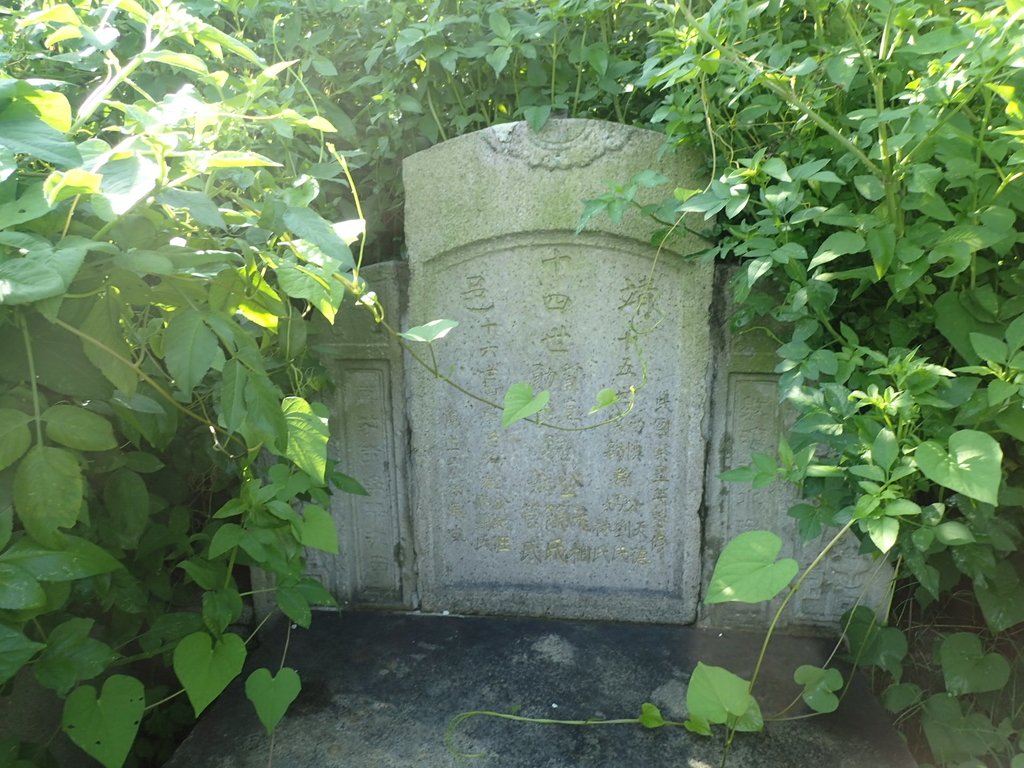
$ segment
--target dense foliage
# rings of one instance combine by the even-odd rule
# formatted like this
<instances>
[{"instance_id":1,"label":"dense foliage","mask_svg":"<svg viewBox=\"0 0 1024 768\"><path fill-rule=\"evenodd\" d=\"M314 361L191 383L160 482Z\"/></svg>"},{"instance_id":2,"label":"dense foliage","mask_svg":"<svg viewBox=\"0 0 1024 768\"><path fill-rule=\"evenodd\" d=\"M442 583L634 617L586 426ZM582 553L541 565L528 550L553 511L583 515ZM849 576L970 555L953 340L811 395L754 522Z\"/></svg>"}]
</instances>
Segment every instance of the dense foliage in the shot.
<instances>
[{"instance_id":1,"label":"dense foliage","mask_svg":"<svg viewBox=\"0 0 1024 768\"><path fill-rule=\"evenodd\" d=\"M27 673L63 700L63 733L106 767L132 761L159 764L169 721L143 718L182 690L198 715L242 669L248 639L237 633L248 591L246 566L258 565L276 577L271 599L295 624L309 625L311 604L331 603L330 594L304 574L304 546L338 552L337 534L328 510L327 481L358 492L358 485L334 472L327 459L327 415L308 399L320 380L306 355L307 326L313 312L333 321L345 293L359 288L349 244L358 234L358 222L333 225L311 209L323 178L343 177L341 165L314 168L310 155L330 158L320 136L333 128L310 101L280 88L288 62L267 66L248 46L175 3L27 3L23 11L0 11L0 500L0 685ZM300 687L293 670L255 672L245 688L269 731ZM2 744L4 765L48 765L44 750L10 741ZM290 153L292 142L314 148L304 155Z\"/></svg>"},{"instance_id":2,"label":"dense foliage","mask_svg":"<svg viewBox=\"0 0 1024 768\"><path fill-rule=\"evenodd\" d=\"M790 510L803 536L812 540L826 528L859 535L864 551L891 560L901 581L892 609L905 634L862 606L850 612L846 625L852 656L889 676L883 699L893 711L920 724L935 762L952 766L1024 763L1024 718L1015 692L1024 678L1024 668L1016 631L1024 620L1021 451L1024 434L1024 303L1020 222L1024 209L1024 117L1019 99L1024 83L1024 6L1019 2L871 2L717 3L699 18L684 7L670 10L660 52L645 65L644 83L667 93L655 119L666 122L670 135L709 147L717 169L710 186L696 194L679 189L680 211L720 217L723 235L710 254L737 262L738 330L766 316L779 339L781 394L795 408L796 420L777 457L759 456L754 465L730 475L762 486L782 477L799 485L805 498ZM718 565L709 598L760 601L787 588L797 569L761 534L735 541ZM812 709L834 709L842 683L833 670L800 669L796 676ZM759 725L756 703L743 689L713 721L744 730ZM728 679L723 672L691 692L697 699ZM745 581L757 571L759 591Z\"/></svg>"}]
</instances>

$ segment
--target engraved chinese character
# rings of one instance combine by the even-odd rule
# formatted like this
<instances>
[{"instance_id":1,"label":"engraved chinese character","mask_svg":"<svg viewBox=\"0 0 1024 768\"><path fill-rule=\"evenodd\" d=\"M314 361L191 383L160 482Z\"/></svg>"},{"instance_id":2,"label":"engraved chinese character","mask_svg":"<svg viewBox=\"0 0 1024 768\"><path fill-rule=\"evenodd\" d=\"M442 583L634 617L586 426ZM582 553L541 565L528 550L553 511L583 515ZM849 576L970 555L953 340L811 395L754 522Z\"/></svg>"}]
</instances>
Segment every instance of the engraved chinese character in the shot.
<instances>
[{"instance_id":1,"label":"engraved chinese character","mask_svg":"<svg viewBox=\"0 0 1024 768\"><path fill-rule=\"evenodd\" d=\"M632 471L622 466L616 467L613 473L613 483L618 486L625 486L630 483L632 476Z\"/></svg>"},{"instance_id":2,"label":"engraved chinese character","mask_svg":"<svg viewBox=\"0 0 1024 768\"><path fill-rule=\"evenodd\" d=\"M555 353L565 353L569 352L569 344L571 341L571 335L566 326L560 325L550 330L540 339L548 351Z\"/></svg>"},{"instance_id":3,"label":"engraved chinese character","mask_svg":"<svg viewBox=\"0 0 1024 768\"><path fill-rule=\"evenodd\" d=\"M569 296L561 293L552 293L544 296L543 299L545 308L550 311L565 311L568 307L571 300Z\"/></svg>"},{"instance_id":4,"label":"engraved chinese character","mask_svg":"<svg viewBox=\"0 0 1024 768\"><path fill-rule=\"evenodd\" d=\"M475 275L466 277L466 289L461 292L464 308L473 311L486 311L493 308L494 304L487 297L486 292L485 279L483 275Z\"/></svg>"}]
</instances>

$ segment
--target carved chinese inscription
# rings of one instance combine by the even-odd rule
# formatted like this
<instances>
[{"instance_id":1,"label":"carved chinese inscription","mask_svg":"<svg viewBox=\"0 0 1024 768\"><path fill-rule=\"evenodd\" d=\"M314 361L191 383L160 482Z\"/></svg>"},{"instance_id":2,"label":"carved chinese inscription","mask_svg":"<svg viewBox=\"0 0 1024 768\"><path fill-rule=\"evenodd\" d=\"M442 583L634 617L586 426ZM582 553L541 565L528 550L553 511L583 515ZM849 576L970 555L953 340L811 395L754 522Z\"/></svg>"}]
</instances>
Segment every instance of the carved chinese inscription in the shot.
<instances>
[{"instance_id":1,"label":"carved chinese inscription","mask_svg":"<svg viewBox=\"0 0 1024 768\"><path fill-rule=\"evenodd\" d=\"M630 211L619 223L597 216L583 233L575 234L583 199L603 194L609 181L621 181L657 165L677 180L696 178L691 157L663 155L660 136L620 125L574 120L552 120L536 135L523 124L500 126L445 142L405 160L406 226L410 268L408 327L442 317L458 320L459 327L434 348L439 370L475 395L500 404L510 383L525 382L552 395L540 418L554 426L576 428L606 419L616 408L588 414L600 389L614 388L624 408L635 392L635 405L622 421L589 432L521 424L501 430L500 412L443 385L422 369L407 368L413 469L412 492L420 596L424 609L685 623L694 620L699 593L705 409L709 379L711 266L679 259L703 244L677 241L659 254L650 244L652 224Z\"/></svg>"},{"instance_id":2,"label":"carved chinese inscription","mask_svg":"<svg viewBox=\"0 0 1024 768\"><path fill-rule=\"evenodd\" d=\"M602 245L566 234L526 238L500 246L463 250L437 266L438 275L413 297L426 302L434 293L427 286L458 286L459 308L447 312L461 327L435 348L440 368L467 389L498 402L508 384L522 379L551 392L551 405L541 416L557 426L586 426L606 415L587 416L597 391L611 385L627 404L631 387L637 390L635 407L621 422L588 432L523 425L501 430L498 412L414 375L412 400L417 523L430 544L420 553L421 593L424 608L467 611L516 610L529 613L685 622L693 619L699 570L699 508L703 467L702 411L687 401L705 392L709 360L690 344L678 321L666 322L662 304L698 314L696 303L683 300L679 265L658 265L654 284L622 281L614 271L597 269L601 259L615 259L634 274L647 274L652 264L641 246ZM517 271L542 275L543 290L524 294L510 277L510 264Z\"/></svg>"}]
</instances>

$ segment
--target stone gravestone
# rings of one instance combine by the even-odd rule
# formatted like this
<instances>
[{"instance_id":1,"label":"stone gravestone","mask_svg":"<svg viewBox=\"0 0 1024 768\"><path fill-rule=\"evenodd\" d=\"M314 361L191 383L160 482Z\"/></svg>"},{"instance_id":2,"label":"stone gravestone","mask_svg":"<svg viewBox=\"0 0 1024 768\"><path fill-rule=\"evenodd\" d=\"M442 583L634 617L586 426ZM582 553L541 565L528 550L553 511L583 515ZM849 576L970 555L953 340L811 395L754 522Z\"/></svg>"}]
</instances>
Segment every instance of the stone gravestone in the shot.
<instances>
[{"instance_id":1,"label":"stone gravestone","mask_svg":"<svg viewBox=\"0 0 1024 768\"><path fill-rule=\"evenodd\" d=\"M692 157L660 157L662 136L626 126L581 120L552 120L537 134L522 123L501 125L448 141L405 160L406 226L410 271L408 327L440 318L456 319L461 325L434 346L439 371L478 396L501 403L507 385L521 380L551 392L551 406L541 418L562 429L520 423L504 431L499 410L467 397L407 359L408 407L411 426L412 496L420 597L424 610L686 623L696 618L701 578L701 511L706 454L706 413L711 370L709 315L713 271L710 265L679 258L706 246L700 238L679 241L659 253L650 243L652 222L631 210L617 226L606 216L595 217L582 234L575 234L582 202L648 168L658 168L681 186L701 186ZM576 432L613 414L618 406L588 416L598 390L616 388L627 402L631 386L637 390L635 408L617 424ZM429 362L431 351L421 344L412 350Z\"/></svg>"}]
</instances>

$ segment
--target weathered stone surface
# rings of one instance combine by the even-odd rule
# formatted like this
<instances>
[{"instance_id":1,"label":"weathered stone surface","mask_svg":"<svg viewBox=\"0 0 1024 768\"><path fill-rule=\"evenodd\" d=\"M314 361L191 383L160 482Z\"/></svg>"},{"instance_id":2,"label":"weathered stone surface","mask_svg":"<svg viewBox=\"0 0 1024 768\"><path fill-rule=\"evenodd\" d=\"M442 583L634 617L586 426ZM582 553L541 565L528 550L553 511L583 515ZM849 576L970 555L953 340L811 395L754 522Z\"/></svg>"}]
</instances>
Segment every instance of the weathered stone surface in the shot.
<instances>
[{"instance_id":1,"label":"weathered stone surface","mask_svg":"<svg viewBox=\"0 0 1024 768\"><path fill-rule=\"evenodd\" d=\"M725 470L750 464L753 452L775 455L790 416L780 401L775 349L778 345L762 327L733 335L727 328L733 308L727 297L727 270L721 270L716 291L715 344L716 373L710 403L712 422L707 481L703 582L705 591L722 548L737 535L750 530L768 529L783 537L782 557L793 557L804 567L810 564L836 531L809 542L801 541L795 520L786 513L800 499L795 489L781 482L762 489L753 489L748 482L724 482L719 477ZM843 613L859 602L873 608L886 605L892 568L857 553L857 541L851 536L810 575L784 612L781 626L820 627L834 632ZM728 603L702 606L701 623L712 626L766 627L783 596L768 604Z\"/></svg>"},{"instance_id":2,"label":"weathered stone surface","mask_svg":"<svg viewBox=\"0 0 1024 768\"><path fill-rule=\"evenodd\" d=\"M499 126L455 139L406 159L405 174L410 296L406 327L443 317L458 320L461 326L435 346L440 372L481 397L500 403L507 385L520 380L551 391L552 405L543 420L571 428L596 423L614 408L587 416L599 389L637 390L635 409L618 424L588 431L566 431L520 423L503 431L498 410L468 398L414 363L407 367L413 460L412 487L421 599L424 609L686 623L695 619L700 579L700 512L705 460L705 418L711 360L708 322L712 266L680 260L678 253L695 251L703 244L686 240L659 254L650 244L651 223L631 211L618 226L602 215L581 235L574 234L584 199L596 197L642 170L658 166L677 183L697 185L692 165L683 158L659 158L661 136L619 125L571 120L552 122L538 135L522 124Z\"/></svg>"},{"instance_id":3,"label":"weathered stone surface","mask_svg":"<svg viewBox=\"0 0 1024 768\"><path fill-rule=\"evenodd\" d=\"M721 727L714 738L699 737L678 726L650 730L635 724L578 726L544 725L474 717L461 725L448 746L445 735L453 718L466 711L487 710L530 717L573 720L633 718L646 701L660 706L665 717L678 723L687 717L686 688L697 660L750 676L761 640L760 634L679 627L563 622L528 619L464 618L350 613L340 617L318 614L310 630L293 630L286 664L297 669L303 681L302 691L277 729L272 745L242 691L247 669L205 715L165 768L263 768L272 765L292 768L719 768L724 753ZM916 765L862 679L855 678L835 714L770 723L764 734L738 734L728 755L729 768L912 768ZM792 672L802 664L825 664L833 643L780 636L770 647L755 694L765 715L803 713ZM285 631L279 622L250 661L249 667L280 665ZM454 751L481 755L474 759L457 757Z\"/></svg>"},{"instance_id":4,"label":"weathered stone surface","mask_svg":"<svg viewBox=\"0 0 1024 768\"><path fill-rule=\"evenodd\" d=\"M313 341L334 388L325 398L331 410L332 456L340 471L358 480L369 493L368 497L335 490L330 510L338 527L341 553L337 557L315 550L308 550L309 571L320 578L342 604L363 604L393 607L414 607L415 593L407 488L408 450L403 388L403 361L400 347L364 307L345 306L332 327L323 322ZM399 318L403 304L404 264L387 263L365 267L361 274L387 311Z\"/></svg>"}]
</instances>

